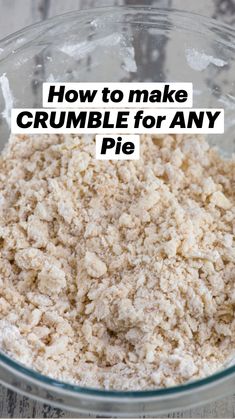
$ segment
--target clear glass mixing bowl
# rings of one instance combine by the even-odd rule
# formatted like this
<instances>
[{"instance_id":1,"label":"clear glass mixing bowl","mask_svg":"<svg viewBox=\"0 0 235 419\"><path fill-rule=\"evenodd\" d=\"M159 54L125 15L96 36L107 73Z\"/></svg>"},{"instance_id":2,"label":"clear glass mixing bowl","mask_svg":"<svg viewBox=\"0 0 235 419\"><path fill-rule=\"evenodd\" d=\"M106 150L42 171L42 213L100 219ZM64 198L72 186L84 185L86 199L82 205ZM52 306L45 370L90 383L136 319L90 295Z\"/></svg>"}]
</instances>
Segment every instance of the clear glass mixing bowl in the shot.
<instances>
[{"instance_id":1,"label":"clear glass mixing bowl","mask_svg":"<svg viewBox=\"0 0 235 419\"><path fill-rule=\"evenodd\" d=\"M7 141L9 136L10 111L12 107L41 107L42 81L117 81L194 82L194 107L223 107L225 111L225 135L210 137L210 141L217 144L223 153L230 155L234 151L235 97L235 29L211 19L182 11L144 7L110 7L70 13L27 28L10 36L0 43L0 131L1 149ZM231 393L235 390L235 365L227 367L212 376L180 386L152 391L107 391L85 388L54 380L28 369L1 353L0 358L0 381L5 385L19 392L48 403L82 413L109 415L130 416L150 415L201 404Z\"/></svg>"}]
</instances>

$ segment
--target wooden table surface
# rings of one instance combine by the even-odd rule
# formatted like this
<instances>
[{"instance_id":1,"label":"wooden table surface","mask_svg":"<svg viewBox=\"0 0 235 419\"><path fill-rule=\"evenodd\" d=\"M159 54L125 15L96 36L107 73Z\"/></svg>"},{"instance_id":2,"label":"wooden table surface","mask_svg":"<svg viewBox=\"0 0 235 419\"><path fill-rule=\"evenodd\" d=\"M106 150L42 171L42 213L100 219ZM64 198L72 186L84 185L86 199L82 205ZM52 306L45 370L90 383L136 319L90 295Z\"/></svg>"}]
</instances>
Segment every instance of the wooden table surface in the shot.
<instances>
[{"instance_id":1,"label":"wooden table surface","mask_svg":"<svg viewBox=\"0 0 235 419\"><path fill-rule=\"evenodd\" d=\"M61 13L82 8L88 8L97 5L137 4L139 0L0 0L0 39L15 31L33 23ZM1 386L0 387L0 418L15 417L21 418L32 417L79 417L79 415L51 407L45 404L33 401ZM235 0L197 0L196 2L193 0L144 0L139 2L140 4L157 5L161 5L173 7L179 7L206 15L215 17L220 20L225 21L235 26ZM160 417L185 418L235 418L235 395L234 395L209 404L204 406L184 411L179 411Z\"/></svg>"}]
</instances>

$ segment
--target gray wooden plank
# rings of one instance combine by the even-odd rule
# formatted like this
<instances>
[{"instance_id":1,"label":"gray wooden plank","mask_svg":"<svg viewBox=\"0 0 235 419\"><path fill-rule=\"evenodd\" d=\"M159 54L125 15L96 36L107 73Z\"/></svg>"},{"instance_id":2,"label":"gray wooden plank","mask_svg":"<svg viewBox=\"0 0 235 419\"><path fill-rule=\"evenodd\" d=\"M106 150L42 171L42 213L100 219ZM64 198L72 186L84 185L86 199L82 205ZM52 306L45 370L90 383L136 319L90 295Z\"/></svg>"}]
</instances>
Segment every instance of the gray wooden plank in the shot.
<instances>
[{"instance_id":1,"label":"gray wooden plank","mask_svg":"<svg viewBox=\"0 0 235 419\"><path fill-rule=\"evenodd\" d=\"M45 404L34 401L26 397L17 394L1 386L0 387L0 417L5 418L11 417L16 418L22 418L31 417L36 418L49 417L47 418L62 417L75 418L81 416L72 412L51 407ZM161 417L168 418L235 418L235 395L231 397L227 397L212 403L207 404L207 405L182 411L178 411L165 415L161 415Z\"/></svg>"},{"instance_id":2,"label":"gray wooden plank","mask_svg":"<svg viewBox=\"0 0 235 419\"><path fill-rule=\"evenodd\" d=\"M118 4L122 4L125 0L39 0L0 0L0 39L13 32L38 21L63 13L81 8L87 8L96 5L100 6ZM53 408L45 404L37 402L17 394L1 386L0 387L0 417L17 417L21 418L32 417L36 418L43 417L79 417L79 415L59 409ZM197 0L197 2L186 0L172 0L172 6L190 10L210 16L216 17L232 24L235 24L235 4L234 0ZM231 396L209 404L205 406L183 411L177 411L168 415L164 415L164 417L177 418L235 418L235 396ZM164 1L145 0L141 2L149 5L154 4L163 5Z\"/></svg>"}]
</instances>

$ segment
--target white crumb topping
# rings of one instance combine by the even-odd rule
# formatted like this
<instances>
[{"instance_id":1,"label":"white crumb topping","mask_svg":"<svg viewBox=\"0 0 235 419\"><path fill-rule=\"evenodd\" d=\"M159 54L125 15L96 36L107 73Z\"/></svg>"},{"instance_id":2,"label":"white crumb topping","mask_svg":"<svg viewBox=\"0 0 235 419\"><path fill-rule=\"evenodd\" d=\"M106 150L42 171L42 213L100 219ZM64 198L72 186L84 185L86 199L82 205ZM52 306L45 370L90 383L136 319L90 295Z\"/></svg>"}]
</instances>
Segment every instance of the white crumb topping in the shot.
<instances>
[{"instance_id":1,"label":"white crumb topping","mask_svg":"<svg viewBox=\"0 0 235 419\"><path fill-rule=\"evenodd\" d=\"M215 149L210 148L202 136L182 135L141 135L141 158L137 161L107 161L95 160L95 141L93 136L57 135L33 136L19 135L11 137L0 158L0 348L19 361L51 377L81 385L111 389L135 390L175 385L213 373L234 355L235 347L235 194L235 159L223 160Z\"/></svg>"}]
</instances>

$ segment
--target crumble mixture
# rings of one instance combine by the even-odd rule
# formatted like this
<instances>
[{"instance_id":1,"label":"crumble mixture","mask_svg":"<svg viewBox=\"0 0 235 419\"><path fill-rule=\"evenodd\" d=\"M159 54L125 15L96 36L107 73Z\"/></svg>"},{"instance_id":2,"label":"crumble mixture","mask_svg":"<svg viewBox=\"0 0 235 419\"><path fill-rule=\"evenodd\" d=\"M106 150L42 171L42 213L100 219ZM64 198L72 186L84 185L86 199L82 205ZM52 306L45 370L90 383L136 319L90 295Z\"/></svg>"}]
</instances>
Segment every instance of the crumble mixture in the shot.
<instances>
[{"instance_id":1,"label":"crumble mixture","mask_svg":"<svg viewBox=\"0 0 235 419\"><path fill-rule=\"evenodd\" d=\"M95 159L95 141L93 136L57 135L18 135L11 138L0 158L0 346L3 351L29 367L57 379L82 385L110 389L143 389L170 386L208 375L219 369L235 352L235 247L234 242L235 220L235 159L223 160L215 149L210 148L202 136L188 135L141 135L141 159L137 161L99 161Z\"/></svg>"}]
</instances>

